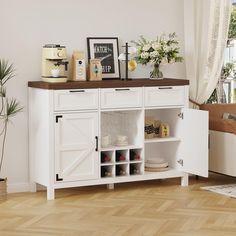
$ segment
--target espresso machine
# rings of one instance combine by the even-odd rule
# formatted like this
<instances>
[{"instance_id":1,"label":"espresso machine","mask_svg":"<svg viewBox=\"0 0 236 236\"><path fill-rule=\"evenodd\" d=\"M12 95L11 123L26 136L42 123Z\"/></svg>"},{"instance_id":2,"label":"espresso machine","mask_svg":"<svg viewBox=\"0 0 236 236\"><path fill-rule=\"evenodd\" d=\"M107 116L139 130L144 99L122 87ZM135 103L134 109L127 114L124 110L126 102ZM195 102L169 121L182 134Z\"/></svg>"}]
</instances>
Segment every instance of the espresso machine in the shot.
<instances>
[{"instance_id":1,"label":"espresso machine","mask_svg":"<svg viewBox=\"0 0 236 236\"><path fill-rule=\"evenodd\" d=\"M52 82L50 83L61 82L66 82L67 80L68 61L67 58L66 48L67 47L56 44L47 44L43 46L42 55L42 80L46 82Z\"/></svg>"}]
</instances>

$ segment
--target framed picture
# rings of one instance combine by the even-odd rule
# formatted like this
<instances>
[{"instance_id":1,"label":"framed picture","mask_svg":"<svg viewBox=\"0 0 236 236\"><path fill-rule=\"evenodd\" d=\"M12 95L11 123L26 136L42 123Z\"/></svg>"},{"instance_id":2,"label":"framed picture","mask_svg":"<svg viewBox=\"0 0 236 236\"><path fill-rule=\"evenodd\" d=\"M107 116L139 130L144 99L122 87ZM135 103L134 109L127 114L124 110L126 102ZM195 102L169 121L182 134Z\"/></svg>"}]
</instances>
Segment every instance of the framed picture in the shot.
<instances>
[{"instance_id":1,"label":"framed picture","mask_svg":"<svg viewBox=\"0 0 236 236\"><path fill-rule=\"evenodd\" d=\"M88 39L87 37L88 55L88 60L93 59L99 59L101 60L102 70L102 78L105 79L120 79L120 67L118 58L119 54L118 43L118 38L116 37L110 37L106 38L100 37L89 37Z\"/></svg>"}]
</instances>

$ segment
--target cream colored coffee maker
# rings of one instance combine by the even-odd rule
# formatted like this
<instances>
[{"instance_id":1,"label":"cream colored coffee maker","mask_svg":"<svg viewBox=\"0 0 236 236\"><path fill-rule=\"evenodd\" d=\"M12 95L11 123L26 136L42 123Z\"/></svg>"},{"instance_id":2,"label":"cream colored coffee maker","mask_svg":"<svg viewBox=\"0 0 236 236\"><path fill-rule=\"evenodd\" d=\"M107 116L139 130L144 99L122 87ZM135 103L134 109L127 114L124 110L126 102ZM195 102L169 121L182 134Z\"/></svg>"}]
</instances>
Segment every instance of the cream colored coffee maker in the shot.
<instances>
[{"instance_id":1,"label":"cream colored coffee maker","mask_svg":"<svg viewBox=\"0 0 236 236\"><path fill-rule=\"evenodd\" d=\"M59 82L66 82L67 80L68 61L67 58L66 47L64 46L59 45L55 44L47 44L43 47L42 56L42 80L46 82L52 82L50 83Z\"/></svg>"}]
</instances>

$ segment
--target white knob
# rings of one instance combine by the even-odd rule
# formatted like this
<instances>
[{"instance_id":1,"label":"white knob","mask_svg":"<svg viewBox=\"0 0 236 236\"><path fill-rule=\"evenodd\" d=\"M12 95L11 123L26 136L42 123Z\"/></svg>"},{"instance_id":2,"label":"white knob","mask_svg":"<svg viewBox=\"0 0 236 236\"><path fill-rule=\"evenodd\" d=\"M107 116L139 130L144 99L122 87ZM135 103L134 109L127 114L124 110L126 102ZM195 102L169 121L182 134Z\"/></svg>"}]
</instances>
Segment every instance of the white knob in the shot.
<instances>
[{"instance_id":1,"label":"white knob","mask_svg":"<svg viewBox=\"0 0 236 236\"><path fill-rule=\"evenodd\" d=\"M58 51L57 54L58 57L63 57L64 55L63 51Z\"/></svg>"}]
</instances>

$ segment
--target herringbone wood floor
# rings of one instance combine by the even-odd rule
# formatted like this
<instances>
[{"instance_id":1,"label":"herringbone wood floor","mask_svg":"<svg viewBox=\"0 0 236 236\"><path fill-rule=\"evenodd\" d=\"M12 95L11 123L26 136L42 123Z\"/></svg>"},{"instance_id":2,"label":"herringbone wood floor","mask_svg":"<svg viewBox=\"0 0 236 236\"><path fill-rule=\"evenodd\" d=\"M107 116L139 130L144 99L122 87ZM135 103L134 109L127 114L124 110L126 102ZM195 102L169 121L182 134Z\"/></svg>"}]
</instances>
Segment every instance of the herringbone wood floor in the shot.
<instances>
[{"instance_id":1,"label":"herringbone wood floor","mask_svg":"<svg viewBox=\"0 0 236 236\"><path fill-rule=\"evenodd\" d=\"M46 192L11 194L8 195L8 200L0 203L0 236L13 236L17 235L26 236L52 235L57 236L127 236L148 236L152 235L175 236L218 236L236 235L236 199L231 198L199 189L202 186L217 184L235 183L236 179L228 177L213 174L207 179L200 178L198 181L193 177L190 178L190 187L182 187L179 185L180 179L150 181L142 182L130 183L115 185L115 190L107 190L105 186L98 186L59 190L56 193L56 201L46 201Z\"/></svg>"}]
</instances>

